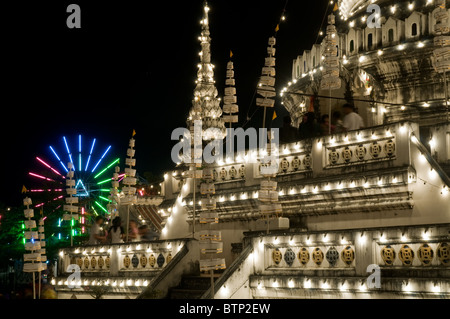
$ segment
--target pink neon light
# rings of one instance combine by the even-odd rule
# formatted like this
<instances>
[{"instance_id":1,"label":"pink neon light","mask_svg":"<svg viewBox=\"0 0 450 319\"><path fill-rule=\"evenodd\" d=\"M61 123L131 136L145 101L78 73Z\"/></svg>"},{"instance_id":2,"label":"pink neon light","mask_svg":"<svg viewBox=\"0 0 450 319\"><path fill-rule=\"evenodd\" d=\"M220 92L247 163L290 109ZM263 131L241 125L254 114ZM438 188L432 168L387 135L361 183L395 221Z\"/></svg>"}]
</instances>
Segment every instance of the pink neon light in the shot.
<instances>
[{"instance_id":1,"label":"pink neon light","mask_svg":"<svg viewBox=\"0 0 450 319\"><path fill-rule=\"evenodd\" d=\"M64 190L62 189L46 189L48 190L40 189L33 189L29 191L32 192L43 192L47 191L49 192L53 191L56 192L60 192Z\"/></svg>"},{"instance_id":2,"label":"pink neon light","mask_svg":"<svg viewBox=\"0 0 450 319\"><path fill-rule=\"evenodd\" d=\"M40 175L30 172L29 171L29 175L42 179L50 181L55 181L52 179L50 179Z\"/></svg>"},{"instance_id":3,"label":"pink neon light","mask_svg":"<svg viewBox=\"0 0 450 319\"><path fill-rule=\"evenodd\" d=\"M47 218L47 216L43 218L43 220L44 222Z\"/></svg>"},{"instance_id":4,"label":"pink neon light","mask_svg":"<svg viewBox=\"0 0 450 319\"><path fill-rule=\"evenodd\" d=\"M35 208L36 208L40 207L44 205L44 203L42 203L35 206Z\"/></svg>"},{"instance_id":5,"label":"pink neon light","mask_svg":"<svg viewBox=\"0 0 450 319\"><path fill-rule=\"evenodd\" d=\"M139 192L142 197L144 195L142 190L139 191Z\"/></svg>"},{"instance_id":6,"label":"pink neon light","mask_svg":"<svg viewBox=\"0 0 450 319\"><path fill-rule=\"evenodd\" d=\"M58 175L64 178L64 176L62 176L59 172L44 161L38 157L35 158L39 161L44 165L50 169Z\"/></svg>"}]
</instances>

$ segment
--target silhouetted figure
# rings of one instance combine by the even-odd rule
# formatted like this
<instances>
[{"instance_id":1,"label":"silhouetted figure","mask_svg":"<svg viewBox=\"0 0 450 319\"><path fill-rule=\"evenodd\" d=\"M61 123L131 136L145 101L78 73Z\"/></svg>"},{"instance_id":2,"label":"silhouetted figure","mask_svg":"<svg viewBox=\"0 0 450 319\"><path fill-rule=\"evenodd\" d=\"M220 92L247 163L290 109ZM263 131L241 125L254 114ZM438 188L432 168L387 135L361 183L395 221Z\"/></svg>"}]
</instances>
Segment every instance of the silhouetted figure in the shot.
<instances>
[{"instance_id":1,"label":"silhouetted figure","mask_svg":"<svg viewBox=\"0 0 450 319\"><path fill-rule=\"evenodd\" d=\"M319 136L320 136L320 126L316 123L315 119L315 115L313 112L309 112L304 116L303 121L300 125L299 130L300 138L303 139L313 138Z\"/></svg>"},{"instance_id":2,"label":"silhouetted figure","mask_svg":"<svg viewBox=\"0 0 450 319\"><path fill-rule=\"evenodd\" d=\"M358 114L354 112L354 106L347 103L343 105L343 111L345 115L343 122L343 127L344 127L346 131L358 130L362 128L364 128L364 123L362 117Z\"/></svg>"},{"instance_id":3,"label":"silhouetted figure","mask_svg":"<svg viewBox=\"0 0 450 319\"><path fill-rule=\"evenodd\" d=\"M140 237L142 241L151 241L158 240L160 235L160 234L150 229L148 225L143 225L139 227L139 229Z\"/></svg>"},{"instance_id":4,"label":"silhouetted figure","mask_svg":"<svg viewBox=\"0 0 450 319\"><path fill-rule=\"evenodd\" d=\"M335 131L336 127L332 124L331 125L331 133L330 130L330 126L329 115L327 114L323 115L322 114L320 126L321 131L321 135L326 135L335 133Z\"/></svg>"},{"instance_id":5,"label":"silhouetted figure","mask_svg":"<svg viewBox=\"0 0 450 319\"><path fill-rule=\"evenodd\" d=\"M121 225L121 217L117 217L113 219L112 224L109 231L108 238L110 238L112 244L122 243L124 242L123 240L125 236L124 230L122 226Z\"/></svg>"},{"instance_id":6,"label":"silhouetted figure","mask_svg":"<svg viewBox=\"0 0 450 319\"><path fill-rule=\"evenodd\" d=\"M334 111L332 114L331 122L335 127L335 133L340 133L345 131L345 129L343 127L343 123L341 119L341 113L338 111Z\"/></svg>"},{"instance_id":7,"label":"silhouetted figure","mask_svg":"<svg viewBox=\"0 0 450 319\"><path fill-rule=\"evenodd\" d=\"M286 115L283 119L283 126L280 130L280 142L283 143L289 143L297 141L299 138L298 130L294 127L292 125L291 117Z\"/></svg>"}]
</instances>

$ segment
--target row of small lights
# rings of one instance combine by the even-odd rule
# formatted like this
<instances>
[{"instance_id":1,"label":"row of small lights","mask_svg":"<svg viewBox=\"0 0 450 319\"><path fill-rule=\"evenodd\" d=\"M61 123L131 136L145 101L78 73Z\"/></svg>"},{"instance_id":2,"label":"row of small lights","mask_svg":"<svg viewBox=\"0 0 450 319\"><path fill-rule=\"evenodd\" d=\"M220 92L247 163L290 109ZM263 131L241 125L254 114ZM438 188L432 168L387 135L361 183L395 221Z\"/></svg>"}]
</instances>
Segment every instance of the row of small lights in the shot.
<instances>
[{"instance_id":1,"label":"row of small lights","mask_svg":"<svg viewBox=\"0 0 450 319\"><path fill-rule=\"evenodd\" d=\"M138 287L144 287L148 286L149 282L148 280L134 279L136 280L130 279L126 279L118 281L119 280L111 280L107 279L107 280L103 282L95 279L91 281L86 279L84 280L78 280L78 282L75 282L75 278L72 282L72 285L76 286L80 286L82 285L87 286L91 285L92 286L99 286L104 285L102 286L123 287L129 287L133 286ZM69 285L69 283L66 279L65 281L59 280L57 283L58 286ZM56 280L52 278L51 284L56 286Z\"/></svg>"},{"instance_id":2,"label":"row of small lights","mask_svg":"<svg viewBox=\"0 0 450 319\"><path fill-rule=\"evenodd\" d=\"M286 196L291 195L311 193L316 194L320 192L320 185L305 185L299 192L298 187L291 187L288 191L282 189L278 192L280 196ZM372 186L384 186L390 183L385 183L381 177L379 177L377 182L371 184L366 180L361 180L360 184L354 180L352 180L347 188L353 188L358 187L358 183L361 187L368 188ZM228 201L245 200L252 198L257 200L259 196L259 191L251 192L242 192L239 197L238 194L233 194L228 197ZM326 183L322 188L323 191L344 190L344 182L336 182L337 186L333 187L332 188L331 183ZM395 175L391 179L390 184L396 184L403 183ZM225 202L227 199L227 196L219 196L219 202ZM193 201L189 201L189 206L193 206ZM187 202L183 201L181 205L186 206ZM201 205L202 201L198 201L198 205ZM413 181L409 181L410 184ZM310 189L308 192L308 188Z\"/></svg>"},{"instance_id":3,"label":"row of small lights","mask_svg":"<svg viewBox=\"0 0 450 319\"><path fill-rule=\"evenodd\" d=\"M367 292L368 289L367 284L365 279L359 282L355 282L353 290L350 286L350 282L347 280L342 281L338 279L317 279L318 283L314 284L316 280L309 278L305 278L302 283L291 278L288 281L288 287L280 287L278 280L275 279L272 283L271 287L264 287L261 282L258 283L257 288L259 290L263 290L267 288L295 288L316 289L320 289L329 290L333 289L331 285L334 284L335 287L341 291L359 290L361 292ZM407 281L402 283L402 290L405 292L413 292L412 285L411 281ZM435 293L441 293L441 286L437 283L432 283L428 291Z\"/></svg>"},{"instance_id":4,"label":"row of small lights","mask_svg":"<svg viewBox=\"0 0 450 319\"><path fill-rule=\"evenodd\" d=\"M407 6L410 11L414 10L414 9L416 5L415 1L410 1ZM348 19L348 17L343 14L342 10L341 9L339 13L341 18L345 21L349 20ZM390 11L393 15L396 11L398 6L394 5L390 7ZM433 0L426 0L425 3L427 5L431 5L433 2ZM362 22L365 22L365 17L363 17L361 18ZM372 0L371 3L375 3L376 1L377 0ZM360 9L359 10L363 8L362 4L358 9ZM333 1L330 1L330 4L333 4Z\"/></svg>"},{"instance_id":5,"label":"row of small lights","mask_svg":"<svg viewBox=\"0 0 450 319\"><path fill-rule=\"evenodd\" d=\"M397 10L398 6L397 5L394 5L390 6L390 12L393 14L395 14ZM411 11L413 11L415 7L415 3L414 2L410 2L407 7ZM355 26L355 21L357 20L352 20L354 21L349 22L349 27L352 28ZM361 18L361 22L364 23L366 22L367 18L366 16L362 16ZM426 3L426 5L428 5L432 4L433 0L427 0ZM374 16L378 19L380 16L378 15Z\"/></svg>"},{"instance_id":6,"label":"row of small lights","mask_svg":"<svg viewBox=\"0 0 450 319\"><path fill-rule=\"evenodd\" d=\"M117 252L121 252L124 251L128 252L133 251L140 251L145 249L148 253L149 253L153 252L152 248L154 248L150 245L146 245L146 249L145 245L137 244L139 245L135 245L135 249L132 249L132 245L128 245L127 248L123 249L122 247L117 248ZM87 248L82 251L78 248L73 252L76 254L80 254L80 253L84 255L92 254L96 253L98 249L92 248L89 252ZM107 253L112 253L112 248L107 249L107 250L103 247L101 247L98 251L100 253L109 252ZM172 244L173 243L169 242L165 244L167 250L172 248ZM65 253L62 249L59 254L62 258L63 257ZM183 244L183 243L180 242L178 246L178 251ZM160 249L163 247L158 247L156 248Z\"/></svg>"},{"instance_id":7,"label":"row of small lights","mask_svg":"<svg viewBox=\"0 0 450 319\"><path fill-rule=\"evenodd\" d=\"M341 245L346 245L351 243L347 240L345 236L341 236L336 234L334 239L332 238L332 234L325 233L321 234L315 235L316 242L312 242L312 234L304 235L302 241L295 241L293 236L289 237L287 244L291 246L298 245L303 243L308 246L316 244L320 241L324 243L337 242L337 237L341 237L339 241ZM405 232L401 232L398 237L387 238L385 231L379 231L379 241L382 243L397 241L400 237L400 241L404 243L417 238L409 238ZM359 243L365 244L367 239L365 232L363 231L358 235L354 238L358 239ZM430 240L430 233L428 229L423 229L421 236L421 240ZM275 245L279 245L286 244L287 241L281 242L279 237L276 236L271 239L271 244ZM270 242L266 242L261 239L259 243L260 247L258 248L263 249L265 244Z\"/></svg>"},{"instance_id":8,"label":"row of small lights","mask_svg":"<svg viewBox=\"0 0 450 319\"><path fill-rule=\"evenodd\" d=\"M248 163L250 158L257 159L258 151L247 151L245 156L238 155L234 162L232 158L227 157L225 161L220 160L216 163L220 166L235 164ZM289 155L303 152L299 143L297 143L292 146L286 145L283 147L282 154L285 155ZM386 129L385 136L379 133L379 136L373 131L370 137L371 139L375 139L387 137L393 137L393 135L389 129ZM361 132L357 132L355 141L359 142L364 141L364 137L362 136ZM351 141L347 133L343 138L343 142L347 143ZM329 137L331 145L336 142L336 137L334 136ZM260 150L260 155L263 156L267 155L267 150ZM171 173L173 177L180 175L179 171L175 171ZM169 177L169 173L165 173L163 178L167 181ZM403 134L407 128L403 127L399 129ZM276 155L280 152L276 149L274 149L272 153ZM321 146L321 139L319 139L318 145ZM181 173L182 177L185 173Z\"/></svg>"},{"instance_id":9,"label":"row of small lights","mask_svg":"<svg viewBox=\"0 0 450 319\"><path fill-rule=\"evenodd\" d=\"M323 68L324 67L320 66L315 68L307 73L302 73L300 78L304 78L308 75L312 76L314 74L319 71L323 71ZM283 98L284 94L292 84L296 84L297 83L297 79L293 79L295 80L288 82L287 87L285 87L281 90L280 95ZM408 44L399 44L395 47L400 51L405 50L408 46ZM365 55L360 55L358 59L359 63L363 63L367 60L367 56ZM422 48L426 45L421 41L417 41L415 45L418 48ZM345 65L349 63L349 61L346 55L343 55L342 63ZM382 56L385 52L381 49L377 51L377 56ZM322 56L321 59L324 60L324 56Z\"/></svg>"}]
</instances>

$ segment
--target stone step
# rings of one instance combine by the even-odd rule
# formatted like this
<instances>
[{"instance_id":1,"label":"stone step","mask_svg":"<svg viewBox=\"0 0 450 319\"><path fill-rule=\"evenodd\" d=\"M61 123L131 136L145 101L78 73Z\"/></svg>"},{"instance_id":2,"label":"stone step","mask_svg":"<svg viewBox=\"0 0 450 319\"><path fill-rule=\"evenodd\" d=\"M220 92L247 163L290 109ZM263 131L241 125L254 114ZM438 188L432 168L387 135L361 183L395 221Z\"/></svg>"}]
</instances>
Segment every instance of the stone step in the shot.
<instances>
[{"instance_id":1,"label":"stone step","mask_svg":"<svg viewBox=\"0 0 450 319\"><path fill-rule=\"evenodd\" d=\"M203 295L206 290L195 290L189 289L171 288L169 291L168 298L171 299L199 299Z\"/></svg>"}]
</instances>

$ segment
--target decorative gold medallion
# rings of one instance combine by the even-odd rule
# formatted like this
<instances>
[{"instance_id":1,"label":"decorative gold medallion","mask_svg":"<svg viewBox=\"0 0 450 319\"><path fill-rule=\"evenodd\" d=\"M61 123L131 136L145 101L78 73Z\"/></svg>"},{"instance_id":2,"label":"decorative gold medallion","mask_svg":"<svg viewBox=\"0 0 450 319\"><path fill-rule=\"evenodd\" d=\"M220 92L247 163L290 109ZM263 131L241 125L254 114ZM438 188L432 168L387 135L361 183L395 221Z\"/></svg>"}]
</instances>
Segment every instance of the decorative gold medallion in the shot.
<instances>
[{"instance_id":1,"label":"decorative gold medallion","mask_svg":"<svg viewBox=\"0 0 450 319\"><path fill-rule=\"evenodd\" d=\"M303 164L306 169L310 169L312 165L312 159L310 155L306 155L303 160Z\"/></svg>"},{"instance_id":2,"label":"decorative gold medallion","mask_svg":"<svg viewBox=\"0 0 450 319\"><path fill-rule=\"evenodd\" d=\"M339 153L335 150L334 149L330 151L329 156L329 162L333 165L337 164L337 163L339 159Z\"/></svg>"},{"instance_id":3,"label":"decorative gold medallion","mask_svg":"<svg viewBox=\"0 0 450 319\"><path fill-rule=\"evenodd\" d=\"M342 152L342 157L344 161L344 162L348 163L350 162L353 155L353 153L350 149L349 147L345 147L345 148Z\"/></svg>"},{"instance_id":4,"label":"decorative gold medallion","mask_svg":"<svg viewBox=\"0 0 450 319\"><path fill-rule=\"evenodd\" d=\"M151 254L148 259L149 266L154 267L156 263L156 259L154 255L152 254Z\"/></svg>"},{"instance_id":5,"label":"decorative gold medallion","mask_svg":"<svg viewBox=\"0 0 450 319\"><path fill-rule=\"evenodd\" d=\"M88 257L85 257L84 262L84 266L86 269L90 267L89 266L90 262Z\"/></svg>"},{"instance_id":6,"label":"decorative gold medallion","mask_svg":"<svg viewBox=\"0 0 450 319\"><path fill-rule=\"evenodd\" d=\"M434 252L432 248L427 244L426 243L422 245L421 245L419 249L418 250L418 257L424 266L430 266L432 262L434 256Z\"/></svg>"},{"instance_id":7,"label":"decorative gold medallion","mask_svg":"<svg viewBox=\"0 0 450 319\"><path fill-rule=\"evenodd\" d=\"M125 268L129 268L130 264L131 264L131 260L129 256L127 255L126 255L123 260L123 264Z\"/></svg>"},{"instance_id":8,"label":"decorative gold medallion","mask_svg":"<svg viewBox=\"0 0 450 319\"><path fill-rule=\"evenodd\" d=\"M168 263L172 260L172 256L171 253L169 253L166 258L166 263Z\"/></svg>"},{"instance_id":9,"label":"decorative gold medallion","mask_svg":"<svg viewBox=\"0 0 450 319\"><path fill-rule=\"evenodd\" d=\"M391 157L395 155L395 142L394 142L391 140L388 140L384 146L384 150L385 154L389 157Z\"/></svg>"},{"instance_id":10,"label":"decorative gold medallion","mask_svg":"<svg viewBox=\"0 0 450 319\"><path fill-rule=\"evenodd\" d=\"M280 171L284 172L285 173L286 173L289 167L289 163L287 159L285 158L283 158L280 164Z\"/></svg>"},{"instance_id":11,"label":"decorative gold medallion","mask_svg":"<svg viewBox=\"0 0 450 319\"><path fill-rule=\"evenodd\" d=\"M369 148L369 152L373 158L378 158L381 153L382 148L381 147L377 142L373 142L370 146Z\"/></svg>"},{"instance_id":12,"label":"decorative gold medallion","mask_svg":"<svg viewBox=\"0 0 450 319\"><path fill-rule=\"evenodd\" d=\"M229 171L229 175L231 179L235 179L237 174L237 171L235 167L233 166L232 166Z\"/></svg>"},{"instance_id":13,"label":"decorative gold medallion","mask_svg":"<svg viewBox=\"0 0 450 319\"><path fill-rule=\"evenodd\" d=\"M95 269L97 265L97 261L95 257L92 257L91 260L91 266L94 270Z\"/></svg>"},{"instance_id":14,"label":"decorative gold medallion","mask_svg":"<svg viewBox=\"0 0 450 319\"><path fill-rule=\"evenodd\" d=\"M277 265L281 262L282 258L282 254L280 250L277 247L274 251L273 249L272 256L272 258L275 264Z\"/></svg>"},{"instance_id":15,"label":"decorative gold medallion","mask_svg":"<svg viewBox=\"0 0 450 319\"><path fill-rule=\"evenodd\" d=\"M292 161L292 166L295 171L296 171L300 168L301 162L299 158L297 157L295 157Z\"/></svg>"},{"instance_id":16,"label":"decorative gold medallion","mask_svg":"<svg viewBox=\"0 0 450 319\"><path fill-rule=\"evenodd\" d=\"M355 148L355 155L357 159L361 161L364 160L365 157L367 152L366 148L361 144Z\"/></svg>"},{"instance_id":17,"label":"decorative gold medallion","mask_svg":"<svg viewBox=\"0 0 450 319\"><path fill-rule=\"evenodd\" d=\"M105 263L103 257L100 256L98 259L98 265L101 270L103 268Z\"/></svg>"},{"instance_id":18,"label":"decorative gold medallion","mask_svg":"<svg viewBox=\"0 0 450 319\"><path fill-rule=\"evenodd\" d=\"M354 250L353 250L351 246L347 246L342 250L341 254L341 258L346 265L349 266L353 263L355 256Z\"/></svg>"},{"instance_id":19,"label":"decorative gold medallion","mask_svg":"<svg viewBox=\"0 0 450 319\"><path fill-rule=\"evenodd\" d=\"M298 254L298 258L301 264L304 266L308 263L310 259L310 255L307 248L303 247L304 248L301 248Z\"/></svg>"},{"instance_id":20,"label":"decorative gold medallion","mask_svg":"<svg viewBox=\"0 0 450 319\"><path fill-rule=\"evenodd\" d=\"M381 256L386 265L391 266L392 266L394 262L396 257L396 253L394 249L394 248L389 245L388 245L381 249Z\"/></svg>"},{"instance_id":21,"label":"decorative gold medallion","mask_svg":"<svg viewBox=\"0 0 450 319\"><path fill-rule=\"evenodd\" d=\"M83 265L83 261L82 258L78 257L76 261L76 263L81 269Z\"/></svg>"},{"instance_id":22,"label":"decorative gold medallion","mask_svg":"<svg viewBox=\"0 0 450 319\"><path fill-rule=\"evenodd\" d=\"M145 268L147 264L147 259L145 255L142 255L140 259L140 263L143 268Z\"/></svg>"},{"instance_id":23,"label":"decorative gold medallion","mask_svg":"<svg viewBox=\"0 0 450 319\"><path fill-rule=\"evenodd\" d=\"M437 256L442 264L442 265L447 266L449 266L450 264L450 246L448 243L444 242L445 243L440 243L437 249Z\"/></svg>"},{"instance_id":24,"label":"decorative gold medallion","mask_svg":"<svg viewBox=\"0 0 450 319\"><path fill-rule=\"evenodd\" d=\"M110 256L107 256L105 259L105 264L108 269L110 268Z\"/></svg>"},{"instance_id":25,"label":"decorative gold medallion","mask_svg":"<svg viewBox=\"0 0 450 319\"><path fill-rule=\"evenodd\" d=\"M411 247L407 246L409 245L403 244L399 252L399 258L405 266L411 266L413 262L414 258L414 252Z\"/></svg>"},{"instance_id":26,"label":"decorative gold medallion","mask_svg":"<svg viewBox=\"0 0 450 319\"><path fill-rule=\"evenodd\" d=\"M324 257L324 255L320 248L318 248L318 247L314 249L312 255L312 259L315 264L319 266L322 264Z\"/></svg>"}]
</instances>

